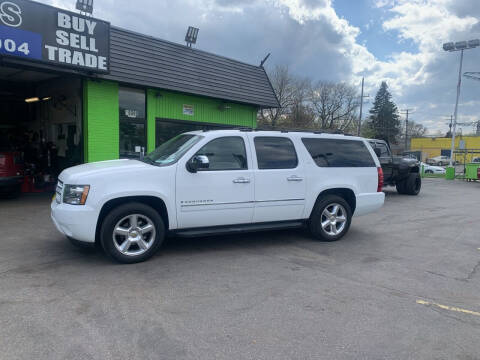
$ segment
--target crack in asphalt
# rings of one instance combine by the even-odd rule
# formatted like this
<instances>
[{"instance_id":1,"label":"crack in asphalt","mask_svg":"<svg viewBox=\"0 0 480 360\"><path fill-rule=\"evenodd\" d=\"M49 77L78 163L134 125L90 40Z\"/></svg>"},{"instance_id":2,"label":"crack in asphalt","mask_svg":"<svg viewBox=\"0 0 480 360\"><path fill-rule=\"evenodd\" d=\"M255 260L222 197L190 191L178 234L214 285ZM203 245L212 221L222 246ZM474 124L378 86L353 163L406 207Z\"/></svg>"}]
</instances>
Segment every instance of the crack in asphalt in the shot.
<instances>
[{"instance_id":1,"label":"crack in asphalt","mask_svg":"<svg viewBox=\"0 0 480 360\"><path fill-rule=\"evenodd\" d=\"M477 272L480 267L480 261L477 262L477 263L472 269L466 278L465 281L468 281L472 279Z\"/></svg>"}]
</instances>

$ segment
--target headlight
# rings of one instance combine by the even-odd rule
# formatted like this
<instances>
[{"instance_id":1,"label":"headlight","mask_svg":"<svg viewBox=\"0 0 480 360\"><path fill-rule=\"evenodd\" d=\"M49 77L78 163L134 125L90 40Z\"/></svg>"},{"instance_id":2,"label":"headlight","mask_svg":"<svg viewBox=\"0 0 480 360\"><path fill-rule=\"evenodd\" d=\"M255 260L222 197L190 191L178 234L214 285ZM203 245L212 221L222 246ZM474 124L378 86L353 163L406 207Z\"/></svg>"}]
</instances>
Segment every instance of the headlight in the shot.
<instances>
[{"instance_id":1,"label":"headlight","mask_svg":"<svg viewBox=\"0 0 480 360\"><path fill-rule=\"evenodd\" d=\"M76 205L84 205L86 201L89 191L90 185L65 185L64 189L63 198L63 202L67 204Z\"/></svg>"}]
</instances>

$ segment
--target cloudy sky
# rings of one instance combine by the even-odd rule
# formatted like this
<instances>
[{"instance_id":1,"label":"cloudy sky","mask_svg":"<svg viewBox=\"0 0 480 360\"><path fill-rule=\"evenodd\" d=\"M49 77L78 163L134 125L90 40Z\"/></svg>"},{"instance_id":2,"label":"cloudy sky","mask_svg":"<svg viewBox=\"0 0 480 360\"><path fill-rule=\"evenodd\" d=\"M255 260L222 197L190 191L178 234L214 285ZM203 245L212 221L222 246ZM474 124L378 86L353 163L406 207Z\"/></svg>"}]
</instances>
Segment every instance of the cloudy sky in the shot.
<instances>
[{"instance_id":1,"label":"cloudy sky","mask_svg":"<svg viewBox=\"0 0 480 360\"><path fill-rule=\"evenodd\" d=\"M423 123L431 133L448 130L446 117L453 113L458 72L459 52L447 53L442 50L442 42L480 38L480 0L135 0L95 0L94 16L110 21L114 25L176 42L182 43L186 29L189 24L200 28L197 48L258 65L266 53L272 53L266 64L270 68L277 64L286 64L296 74L319 80L344 81L360 86L361 76L366 78L366 93L370 95L370 103L381 81L386 80L399 108L414 108L411 119ZM480 120L480 82L464 78L458 119L464 122ZM464 71L480 71L480 48L465 52ZM53 5L73 10L74 0L43 0ZM461 126L464 133L471 132L473 127Z\"/></svg>"}]
</instances>

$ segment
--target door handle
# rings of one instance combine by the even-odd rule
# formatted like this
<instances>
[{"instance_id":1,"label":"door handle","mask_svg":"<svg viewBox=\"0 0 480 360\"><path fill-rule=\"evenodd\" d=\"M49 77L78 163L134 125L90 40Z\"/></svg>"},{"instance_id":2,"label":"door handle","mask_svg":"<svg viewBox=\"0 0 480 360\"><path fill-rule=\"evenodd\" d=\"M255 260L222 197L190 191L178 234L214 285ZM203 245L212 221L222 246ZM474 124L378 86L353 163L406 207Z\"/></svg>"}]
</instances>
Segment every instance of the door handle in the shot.
<instances>
[{"instance_id":1,"label":"door handle","mask_svg":"<svg viewBox=\"0 0 480 360\"><path fill-rule=\"evenodd\" d=\"M289 181L303 181L303 178L301 177L295 176L297 175L293 175L289 177L287 177L288 182Z\"/></svg>"},{"instance_id":2,"label":"door handle","mask_svg":"<svg viewBox=\"0 0 480 360\"><path fill-rule=\"evenodd\" d=\"M289 181L303 181L303 178L295 175L291 175L293 176L287 177L288 182Z\"/></svg>"},{"instance_id":3,"label":"door handle","mask_svg":"<svg viewBox=\"0 0 480 360\"><path fill-rule=\"evenodd\" d=\"M241 177L239 178L235 179L234 178L233 183L250 183L250 179Z\"/></svg>"}]
</instances>

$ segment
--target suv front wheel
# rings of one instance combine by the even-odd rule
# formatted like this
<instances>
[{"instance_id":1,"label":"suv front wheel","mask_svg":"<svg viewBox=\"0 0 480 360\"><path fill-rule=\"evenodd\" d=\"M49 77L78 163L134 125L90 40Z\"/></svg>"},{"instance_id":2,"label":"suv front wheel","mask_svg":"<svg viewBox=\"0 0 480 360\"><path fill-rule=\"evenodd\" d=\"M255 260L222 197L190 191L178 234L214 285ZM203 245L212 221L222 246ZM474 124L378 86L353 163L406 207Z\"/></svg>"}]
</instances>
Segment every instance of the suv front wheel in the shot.
<instances>
[{"instance_id":1,"label":"suv front wheel","mask_svg":"<svg viewBox=\"0 0 480 360\"><path fill-rule=\"evenodd\" d=\"M122 263L135 263L147 260L156 252L164 240L165 234L165 225L160 215L151 207L142 203L128 203L114 208L105 218L101 230L101 244L106 253L114 259Z\"/></svg>"},{"instance_id":2,"label":"suv front wheel","mask_svg":"<svg viewBox=\"0 0 480 360\"><path fill-rule=\"evenodd\" d=\"M336 241L343 237L347 232L350 226L352 215L351 207L349 205L342 197L335 195L328 195L318 200L309 220L309 227L313 236L322 241Z\"/></svg>"}]
</instances>

